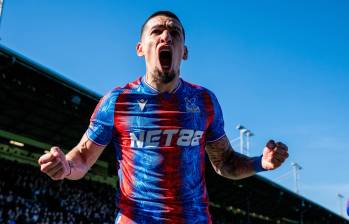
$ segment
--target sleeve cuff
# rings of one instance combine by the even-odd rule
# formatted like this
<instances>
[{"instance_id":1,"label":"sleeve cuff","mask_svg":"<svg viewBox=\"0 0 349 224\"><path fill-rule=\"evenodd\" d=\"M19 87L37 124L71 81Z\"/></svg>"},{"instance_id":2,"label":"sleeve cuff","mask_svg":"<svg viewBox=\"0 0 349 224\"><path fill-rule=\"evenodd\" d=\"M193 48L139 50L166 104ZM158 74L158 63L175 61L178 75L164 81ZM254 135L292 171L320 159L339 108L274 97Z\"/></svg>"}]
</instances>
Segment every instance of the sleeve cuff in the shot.
<instances>
[{"instance_id":1,"label":"sleeve cuff","mask_svg":"<svg viewBox=\"0 0 349 224\"><path fill-rule=\"evenodd\" d=\"M219 137L212 140L206 140L206 142L211 143L219 140L225 136L227 134L223 133L224 134Z\"/></svg>"},{"instance_id":2,"label":"sleeve cuff","mask_svg":"<svg viewBox=\"0 0 349 224\"><path fill-rule=\"evenodd\" d=\"M263 168L262 165L262 156L257 156L259 157L254 157L252 158L253 162L251 163L253 163L253 167L256 173L264 171L265 171L267 170Z\"/></svg>"},{"instance_id":3,"label":"sleeve cuff","mask_svg":"<svg viewBox=\"0 0 349 224\"><path fill-rule=\"evenodd\" d=\"M96 142L97 141L93 139L91 135L90 137L90 134L88 130L85 132L85 133L88 139L97 145L102 146L106 146L109 144L103 144Z\"/></svg>"}]
</instances>

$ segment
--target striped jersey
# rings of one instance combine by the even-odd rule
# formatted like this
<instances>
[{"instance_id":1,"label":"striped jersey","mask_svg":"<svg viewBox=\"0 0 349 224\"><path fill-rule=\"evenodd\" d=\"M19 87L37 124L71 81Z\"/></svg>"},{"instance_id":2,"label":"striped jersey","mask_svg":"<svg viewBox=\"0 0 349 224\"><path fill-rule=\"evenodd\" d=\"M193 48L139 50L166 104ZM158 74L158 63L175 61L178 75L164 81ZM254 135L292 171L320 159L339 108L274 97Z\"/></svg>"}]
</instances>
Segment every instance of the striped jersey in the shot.
<instances>
[{"instance_id":1,"label":"striped jersey","mask_svg":"<svg viewBox=\"0 0 349 224\"><path fill-rule=\"evenodd\" d=\"M115 223L158 223L212 223L208 209L208 201L205 180L205 144L219 139L225 135L223 118L220 106L216 98L212 92L200 86L188 83L181 79L177 88L170 93L160 93L145 81L145 77L141 77L135 81L114 89L104 96L98 104L91 118L89 127L86 133L89 139L95 143L103 146L112 143L115 148L119 181L117 192L117 214Z\"/></svg>"}]
</instances>

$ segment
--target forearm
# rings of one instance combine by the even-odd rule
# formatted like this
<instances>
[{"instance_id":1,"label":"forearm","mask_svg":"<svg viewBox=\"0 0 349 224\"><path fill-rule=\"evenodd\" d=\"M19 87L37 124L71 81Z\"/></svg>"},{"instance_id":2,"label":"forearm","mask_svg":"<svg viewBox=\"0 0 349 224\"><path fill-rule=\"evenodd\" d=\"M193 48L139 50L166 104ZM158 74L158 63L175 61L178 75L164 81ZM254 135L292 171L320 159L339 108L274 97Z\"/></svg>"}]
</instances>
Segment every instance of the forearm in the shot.
<instances>
[{"instance_id":1,"label":"forearm","mask_svg":"<svg viewBox=\"0 0 349 224\"><path fill-rule=\"evenodd\" d=\"M42 172L47 174L51 179L56 180L68 179L75 180L82 179L88 171L96 161L101 154L105 146L97 145L92 141L84 134L79 144L70 151L69 153L65 154L59 147L55 146L51 147L50 151L45 151L45 154L38 159L38 163Z\"/></svg>"},{"instance_id":2,"label":"forearm","mask_svg":"<svg viewBox=\"0 0 349 224\"><path fill-rule=\"evenodd\" d=\"M71 171L69 175L65 177L66 179L77 180L83 178L96 161L100 155L104 148L105 147L95 145L95 144L88 139L86 135L84 135L79 144L68 153L66 154L66 158L68 161L70 167L70 171Z\"/></svg>"},{"instance_id":3,"label":"forearm","mask_svg":"<svg viewBox=\"0 0 349 224\"><path fill-rule=\"evenodd\" d=\"M89 167L84 159L81 155L78 148L76 148L80 146L77 146L69 152L66 156L66 158L69 164L70 170L70 174L64 178L72 180L77 180L82 178L85 176L88 171L90 167Z\"/></svg>"},{"instance_id":4,"label":"forearm","mask_svg":"<svg viewBox=\"0 0 349 224\"><path fill-rule=\"evenodd\" d=\"M254 158L251 158L236 152L232 151L230 151L224 160L221 162L219 170L219 174L227 178L234 179L240 179L248 177L253 175L256 173L255 170L253 163Z\"/></svg>"},{"instance_id":5,"label":"forearm","mask_svg":"<svg viewBox=\"0 0 349 224\"><path fill-rule=\"evenodd\" d=\"M209 156L212 165L216 172L220 175L230 179L240 179L248 177L254 175L256 172L256 163L258 158L252 157L248 157L239 153L235 152L231 146L226 136L216 142L212 143L206 145L206 150Z\"/></svg>"}]
</instances>

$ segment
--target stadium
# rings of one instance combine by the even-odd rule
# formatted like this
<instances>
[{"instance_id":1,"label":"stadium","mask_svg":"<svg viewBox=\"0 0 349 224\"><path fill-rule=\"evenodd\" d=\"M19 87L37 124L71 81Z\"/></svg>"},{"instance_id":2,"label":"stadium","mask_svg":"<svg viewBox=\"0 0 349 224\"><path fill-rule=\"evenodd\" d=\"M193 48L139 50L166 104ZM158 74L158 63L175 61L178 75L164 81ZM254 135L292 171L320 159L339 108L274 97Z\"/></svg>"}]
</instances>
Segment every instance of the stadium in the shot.
<instances>
[{"instance_id":1,"label":"stadium","mask_svg":"<svg viewBox=\"0 0 349 224\"><path fill-rule=\"evenodd\" d=\"M101 96L81 86L13 51L0 44L0 97L1 101L0 124L0 163L3 173L0 178L0 223L113 223L115 206L114 201L115 187L117 183L114 160L115 155L113 150L109 145L98 161L83 180L77 181L53 181L45 175L40 172L37 160L42 153L53 145L59 145L66 151L75 146L88 125L90 115ZM254 223L258 224L269 223L314 223L343 224L349 221L316 203L305 198L269 180L257 175L240 181L229 180L219 176L213 171L211 166L207 161L206 168L206 177L213 223Z\"/></svg>"}]
</instances>

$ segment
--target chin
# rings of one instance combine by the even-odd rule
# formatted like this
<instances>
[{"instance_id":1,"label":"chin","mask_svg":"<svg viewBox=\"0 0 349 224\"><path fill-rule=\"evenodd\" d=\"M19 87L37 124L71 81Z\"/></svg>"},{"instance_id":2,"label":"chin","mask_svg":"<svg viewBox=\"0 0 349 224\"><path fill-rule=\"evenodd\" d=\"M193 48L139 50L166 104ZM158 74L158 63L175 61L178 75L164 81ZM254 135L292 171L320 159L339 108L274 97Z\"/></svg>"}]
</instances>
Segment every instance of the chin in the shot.
<instances>
[{"instance_id":1,"label":"chin","mask_svg":"<svg viewBox=\"0 0 349 224\"><path fill-rule=\"evenodd\" d=\"M157 82L165 84L169 83L174 80L174 79L178 73L177 73L172 70L165 71L161 69L157 68L156 68L154 72L154 77L156 81Z\"/></svg>"}]
</instances>

